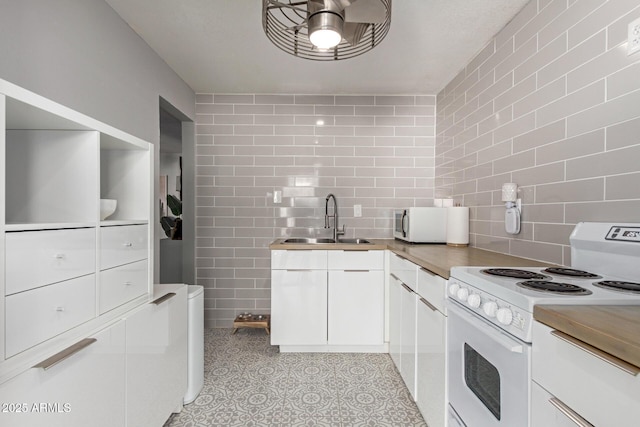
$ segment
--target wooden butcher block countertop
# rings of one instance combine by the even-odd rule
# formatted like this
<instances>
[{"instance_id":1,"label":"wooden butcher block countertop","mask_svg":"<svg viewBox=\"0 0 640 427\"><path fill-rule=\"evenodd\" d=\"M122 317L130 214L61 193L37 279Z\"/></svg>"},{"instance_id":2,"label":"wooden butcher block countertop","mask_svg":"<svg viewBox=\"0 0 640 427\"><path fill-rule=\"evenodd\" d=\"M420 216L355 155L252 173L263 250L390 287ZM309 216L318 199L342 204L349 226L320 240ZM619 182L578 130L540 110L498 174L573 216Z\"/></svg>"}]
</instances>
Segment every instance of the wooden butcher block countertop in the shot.
<instances>
[{"instance_id":1,"label":"wooden butcher block countertop","mask_svg":"<svg viewBox=\"0 0 640 427\"><path fill-rule=\"evenodd\" d=\"M549 266L552 264L533 261L528 259L484 250L472 247L456 247L443 244L412 244L393 239L369 239L372 245L324 244L320 245L291 243L283 244L283 239L279 239L270 244L270 249L297 250L321 249L326 250L382 250L387 249L412 262L448 280L450 273L450 269L455 266L480 266L503 267L526 267Z\"/></svg>"},{"instance_id":2,"label":"wooden butcher block countertop","mask_svg":"<svg viewBox=\"0 0 640 427\"><path fill-rule=\"evenodd\" d=\"M631 306L609 305L540 305L534 307L534 319L552 328L558 330L637 367L640 367L640 305Z\"/></svg>"}]
</instances>

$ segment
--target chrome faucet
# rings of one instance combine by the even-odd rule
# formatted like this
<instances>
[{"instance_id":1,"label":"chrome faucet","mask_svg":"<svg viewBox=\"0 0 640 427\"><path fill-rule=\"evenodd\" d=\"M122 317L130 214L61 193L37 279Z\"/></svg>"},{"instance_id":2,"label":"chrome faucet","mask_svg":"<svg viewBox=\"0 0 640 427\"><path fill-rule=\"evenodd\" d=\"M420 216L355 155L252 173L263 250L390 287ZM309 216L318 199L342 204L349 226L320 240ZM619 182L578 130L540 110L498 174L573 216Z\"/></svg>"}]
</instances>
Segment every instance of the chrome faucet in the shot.
<instances>
[{"instance_id":1,"label":"chrome faucet","mask_svg":"<svg viewBox=\"0 0 640 427\"><path fill-rule=\"evenodd\" d=\"M337 243L338 239L338 235L345 235L345 227L343 224L342 230L339 230L338 225L339 222L338 217L338 211L337 200L335 196L331 193L326 197L325 206L325 224L324 228L330 228L330 223L328 210L329 204L329 200L333 199L334 204L333 213L333 238Z\"/></svg>"}]
</instances>

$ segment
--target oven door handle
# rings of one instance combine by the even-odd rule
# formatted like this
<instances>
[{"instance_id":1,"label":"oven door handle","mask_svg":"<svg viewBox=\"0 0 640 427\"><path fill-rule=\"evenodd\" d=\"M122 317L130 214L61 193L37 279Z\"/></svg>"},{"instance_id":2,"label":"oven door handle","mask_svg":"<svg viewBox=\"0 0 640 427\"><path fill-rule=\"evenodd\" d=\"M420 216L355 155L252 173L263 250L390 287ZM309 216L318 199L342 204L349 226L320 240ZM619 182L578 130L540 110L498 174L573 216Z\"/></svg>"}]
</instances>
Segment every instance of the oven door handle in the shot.
<instances>
[{"instance_id":1,"label":"oven door handle","mask_svg":"<svg viewBox=\"0 0 640 427\"><path fill-rule=\"evenodd\" d=\"M523 344L507 336L478 316L468 313L466 309L458 307L455 302L449 302L448 309L456 314L477 329L482 329L482 332L489 336L489 339L512 353L518 353L522 354L524 349Z\"/></svg>"}]
</instances>

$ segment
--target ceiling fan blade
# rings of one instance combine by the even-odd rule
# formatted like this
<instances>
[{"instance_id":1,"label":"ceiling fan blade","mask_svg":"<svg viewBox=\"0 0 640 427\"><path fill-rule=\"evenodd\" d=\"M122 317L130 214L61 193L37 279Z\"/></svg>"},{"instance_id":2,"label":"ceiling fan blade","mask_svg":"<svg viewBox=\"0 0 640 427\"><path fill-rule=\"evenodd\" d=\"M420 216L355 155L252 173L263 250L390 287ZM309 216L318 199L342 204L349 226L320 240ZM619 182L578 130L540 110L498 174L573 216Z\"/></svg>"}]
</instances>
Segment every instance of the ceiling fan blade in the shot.
<instances>
[{"instance_id":1,"label":"ceiling fan blade","mask_svg":"<svg viewBox=\"0 0 640 427\"><path fill-rule=\"evenodd\" d=\"M368 28L372 24L366 23L361 23L345 22L342 35L345 40L352 46L357 45L364 34Z\"/></svg>"},{"instance_id":2,"label":"ceiling fan blade","mask_svg":"<svg viewBox=\"0 0 640 427\"><path fill-rule=\"evenodd\" d=\"M305 2L299 2L291 4L284 3L276 0L269 0L269 4L268 8L284 8L296 10L301 12L305 12L307 10L299 6L305 4Z\"/></svg>"},{"instance_id":3,"label":"ceiling fan blade","mask_svg":"<svg viewBox=\"0 0 640 427\"><path fill-rule=\"evenodd\" d=\"M350 2L353 3L345 9L345 22L366 23L383 23L386 17L386 9L381 0L358 0Z\"/></svg>"}]
</instances>

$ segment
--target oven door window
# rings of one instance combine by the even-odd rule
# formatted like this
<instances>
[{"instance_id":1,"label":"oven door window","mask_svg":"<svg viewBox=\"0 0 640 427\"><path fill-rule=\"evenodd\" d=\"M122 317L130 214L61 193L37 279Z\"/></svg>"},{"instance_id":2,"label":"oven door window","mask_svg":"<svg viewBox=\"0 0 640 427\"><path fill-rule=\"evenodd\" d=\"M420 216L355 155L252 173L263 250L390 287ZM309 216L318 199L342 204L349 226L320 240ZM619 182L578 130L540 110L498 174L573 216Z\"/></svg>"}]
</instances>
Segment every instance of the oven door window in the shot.
<instances>
[{"instance_id":1,"label":"oven door window","mask_svg":"<svg viewBox=\"0 0 640 427\"><path fill-rule=\"evenodd\" d=\"M497 369L479 353L466 343L464 345L464 376L466 384L469 388L492 414L499 420L501 419L500 391L500 375Z\"/></svg>"}]
</instances>

